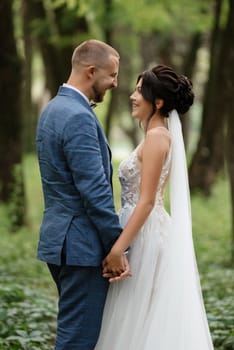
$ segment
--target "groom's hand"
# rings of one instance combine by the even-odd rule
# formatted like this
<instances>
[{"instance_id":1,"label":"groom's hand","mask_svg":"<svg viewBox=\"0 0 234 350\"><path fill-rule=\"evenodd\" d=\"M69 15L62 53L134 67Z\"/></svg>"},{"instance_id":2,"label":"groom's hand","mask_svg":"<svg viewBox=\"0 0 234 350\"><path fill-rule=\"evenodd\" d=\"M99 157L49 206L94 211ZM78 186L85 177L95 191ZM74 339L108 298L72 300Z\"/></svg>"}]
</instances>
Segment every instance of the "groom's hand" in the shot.
<instances>
[{"instance_id":1,"label":"groom's hand","mask_svg":"<svg viewBox=\"0 0 234 350\"><path fill-rule=\"evenodd\" d=\"M116 263L116 258L113 259L113 254L112 256L111 253L103 260L103 277L108 278L110 283L111 283L123 280L131 276L131 273L129 263L126 255L125 254L121 254L120 258L121 264L121 270L111 270L113 267L113 263Z\"/></svg>"},{"instance_id":2,"label":"groom's hand","mask_svg":"<svg viewBox=\"0 0 234 350\"><path fill-rule=\"evenodd\" d=\"M125 264L125 271L123 272L118 276L111 276L109 277L109 281L110 283L117 282L121 281L131 276L132 276L130 269L129 263L127 258L125 254L124 256Z\"/></svg>"},{"instance_id":3,"label":"groom's hand","mask_svg":"<svg viewBox=\"0 0 234 350\"><path fill-rule=\"evenodd\" d=\"M116 251L116 250L112 248L108 255L106 257L103 262L103 268L105 268L107 272L111 272L115 277L115 275L117 276L121 274L121 273L125 271L125 265L124 256L122 252Z\"/></svg>"}]
</instances>

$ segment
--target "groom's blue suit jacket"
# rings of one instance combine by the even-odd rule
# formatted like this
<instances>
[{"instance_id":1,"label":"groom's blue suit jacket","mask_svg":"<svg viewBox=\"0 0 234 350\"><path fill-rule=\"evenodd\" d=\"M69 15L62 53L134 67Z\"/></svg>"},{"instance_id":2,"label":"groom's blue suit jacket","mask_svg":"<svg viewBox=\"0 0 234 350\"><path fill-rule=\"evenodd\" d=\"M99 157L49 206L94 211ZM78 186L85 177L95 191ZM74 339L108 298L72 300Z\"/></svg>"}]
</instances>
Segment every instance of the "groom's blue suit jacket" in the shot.
<instances>
[{"instance_id":1,"label":"groom's blue suit jacket","mask_svg":"<svg viewBox=\"0 0 234 350\"><path fill-rule=\"evenodd\" d=\"M38 249L38 258L49 263L59 265L61 261L61 253L65 242L66 252L66 261L68 265L98 266L121 232L119 221L114 209L111 180L112 176L112 169L110 159L110 151L103 131L94 113L85 98L74 90L61 86L56 97L52 99L44 110L39 120L37 131L37 148L44 196L45 208L40 233Z\"/></svg>"}]
</instances>

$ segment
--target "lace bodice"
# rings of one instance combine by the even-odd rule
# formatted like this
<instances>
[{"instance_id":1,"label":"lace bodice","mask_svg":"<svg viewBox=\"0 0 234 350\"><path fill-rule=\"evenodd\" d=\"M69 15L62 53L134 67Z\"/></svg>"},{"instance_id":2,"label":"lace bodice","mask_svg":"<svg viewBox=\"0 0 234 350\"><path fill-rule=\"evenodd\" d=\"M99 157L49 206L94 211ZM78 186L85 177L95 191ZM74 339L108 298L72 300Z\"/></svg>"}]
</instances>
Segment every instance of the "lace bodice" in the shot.
<instances>
[{"instance_id":1,"label":"lace bodice","mask_svg":"<svg viewBox=\"0 0 234 350\"><path fill-rule=\"evenodd\" d=\"M141 172L139 166L137 162L137 149L135 149L130 155L127 159L123 160L119 166L118 175L121 185L121 199L122 207L129 206L135 206L139 198L140 190ZM157 191L156 196L155 205L160 205L160 206L164 205L164 198L163 194L164 186L168 174L170 169L171 159L171 148L168 154L168 156L165 162L161 173Z\"/></svg>"}]
</instances>

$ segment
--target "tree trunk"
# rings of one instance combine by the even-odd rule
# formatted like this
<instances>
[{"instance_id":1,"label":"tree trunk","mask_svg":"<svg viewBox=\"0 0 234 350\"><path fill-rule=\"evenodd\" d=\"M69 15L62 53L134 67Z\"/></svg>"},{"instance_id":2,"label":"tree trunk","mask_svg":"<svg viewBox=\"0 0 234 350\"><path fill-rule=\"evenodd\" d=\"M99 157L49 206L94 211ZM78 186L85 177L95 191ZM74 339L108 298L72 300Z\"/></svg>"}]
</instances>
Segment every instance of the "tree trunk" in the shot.
<instances>
[{"instance_id":1,"label":"tree trunk","mask_svg":"<svg viewBox=\"0 0 234 350\"><path fill-rule=\"evenodd\" d=\"M223 168L224 162L224 131L225 117L223 114L223 105L226 83L224 73L224 68L227 57L227 50L226 46L229 39L229 34L226 33L227 29L223 32L222 31L219 24L220 20L222 0L216 0L216 11L213 32L211 41L210 62L210 68L208 81L205 92L200 139L198 143L198 146L191 163L189 171L190 184L191 190L198 189L202 191L205 195L209 195L213 184L219 171Z\"/></svg>"},{"instance_id":2,"label":"tree trunk","mask_svg":"<svg viewBox=\"0 0 234 350\"><path fill-rule=\"evenodd\" d=\"M66 5L62 5L55 10L49 6L45 7L43 1L31 0L26 0L30 9L32 20L40 20L43 24L40 30L34 35L38 43L43 59L45 69L46 85L52 96L56 95L59 86L68 79L71 67L71 58L74 47L74 40L76 34L76 45L79 37L84 38L88 32L88 26L85 17L78 17L75 9L69 9Z\"/></svg>"},{"instance_id":3,"label":"tree trunk","mask_svg":"<svg viewBox=\"0 0 234 350\"><path fill-rule=\"evenodd\" d=\"M23 131L23 136L24 150L27 152L31 152L35 150L35 137L36 117L33 106L32 97L32 69L33 47L33 42L31 33L30 29L31 27L30 18L31 20L30 11L27 0L22 0L21 9L22 18L23 18L22 24L23 28L24 48L24 52L25 58L23 64L24 83L23 88L22 95L23 95L22 99L23 123L24 124Z\"/></svg>"},{"instance_id":4,"label":"tree trunk","mask_svg":"<svg viewBox=\"0 0 234 350\"><path fill-rule=\"evenodd\" d=\"M140 71L138 70L136 75L134 68L134 62L132 58L133 54L135 51L134 44L135 46L135 39L130 29L124 26L120 26L115 29L113 37L113 44L117 49L120 54L120 66L118 82L118 88L112 91L113 97L113 101L111 107L114 115L116 115L118 119L118 123L121 129L128 138L129 138L132 145L134 147L139 143L138 126L135 122L131 117L131 107L130 96L132 92L135 87L137 75ZM126 36L128 37L128 41L126 43ZM111 130L109 125L109 134Z\"/></svg>"},{"instance_id":5,"label":"tree trunk","mask_svg":"<svg viewBox=\"0 0 234 350\"><path fill-rule=\"evenodd\" d=\"M0 8L0 41L1 45L0 56L0 109L0 194L0 200L6 203L11 202L11 217L12 223L16 226L21 226L24 221L24 194L22 168L22 141L21 134L22 130L21 115L21 82L22 80L21 63L17 53L14 35L12 7L12 0L2 0Z\"/></svg>"},{"instance_id":6,"label":"tree trunk","mask_svg":"<svg viewBox=\"0 0 234 350\"><path fill-rule=\"evenodd\" d=\"M223 102L224 109L227 115L227 127L226 150L226 154L228 173L230 181L231 195L231 200L232 204L231 209L232 231L231 254L232 252L232 264L234 267L234 154L233 150L234 130L234 98L233 100L234 92L234 30L234 4L233 0L229 0L230 7L229 18L226 32L226 36L228 33L227 52L227 61L224 65L224 72L226 80L226 86L224 86L226 93L226 98Z\"/></svg>"},{"instance_id":7,"label":"tree trunk","mask_svg":"<svg viewBox=\"0 0 234 350\"><path fill-rule=\"evenodd\" d=\"M185 56L184 66L182 72L182 74L186 76L190 79L192 80L193 75L196 62L197 52L201 45L201 41L202 37L201 33L198 32L193 35L191 39L190 47L188 51L186 58ZM182 119L182 125L184 141L186 147L188 146L190 126L190 119L188 116L184 116L186 117Z\"/></svg>"},{"instance_id":8,"label":"tree trunk","mask_svg":"<svg viewBox=\"0 0 234 350\"><path fill-rule=\"evenodd\" d=\"M113 1L111 0L104 0L104 6L103 17L104 29L103 27L105 41L106 43L113 46L113 26L111 22L112 13L113 9ZM117 92L113 90L111 91L110 92L110 99L107 110L105 121L105 126L104 126L107 139L110 140L110 135L112 123L112 120L114 113L116 103L116 99L118 92Z\"/></svg>"},{"instance_id":9,"label":"tree trunk","mask_svg":"<svg viewBox=\"0 0 234 350\"><path fill-rule=\"evenodd\" d=\"M118 81L118 88L111 91L110 94L110 99L105 120L105 132L108 140L111 141L111 133L113 122L114 116L116 115L120 116L124 110L127 110L130 120L129 101L129 97L131 92L131 88L130 86L131 82L132 70L132 60L128 49L127 51L125 47L123 50L125 43L123 40L128 34L129 39L128 43L131 47L131 32L127 29L123 27L119 27L117 28L112 20L113 14L113 0L104 0L104 12L103 23L105 23L104 28L104 37L106 42L116 48L120 54L120 67ZM117 123L121 126L121 130L130 138L134 148L138 142L137 137L137 131L135 125L131 124L130 128L126 128L126 124L119 118ZM128 79L125 79L127 75Z\"/></svg>"}]
</instances>

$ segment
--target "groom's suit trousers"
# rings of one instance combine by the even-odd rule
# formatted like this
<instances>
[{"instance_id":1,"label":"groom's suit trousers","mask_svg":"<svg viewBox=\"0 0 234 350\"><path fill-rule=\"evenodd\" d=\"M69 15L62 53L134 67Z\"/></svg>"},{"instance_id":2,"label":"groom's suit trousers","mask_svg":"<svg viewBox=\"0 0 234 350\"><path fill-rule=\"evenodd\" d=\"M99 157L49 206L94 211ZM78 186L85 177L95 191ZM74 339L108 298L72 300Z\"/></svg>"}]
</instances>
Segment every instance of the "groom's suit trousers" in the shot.
<instances>
[{"instance_id":1,"label":"groom's suit trousers","mask_svg":"<svg viewBox=\"0 0 234 350\"><path fill-rule=\"evenodd\" d=\"M100 330L101 323L104 305L109 284L107 280L102 277L102 271L101 267L85 267L47 264L57 286L60 297L59 300L59 307L57 333L55 350L94 350Z\"/></svg>"}]
</instances>

